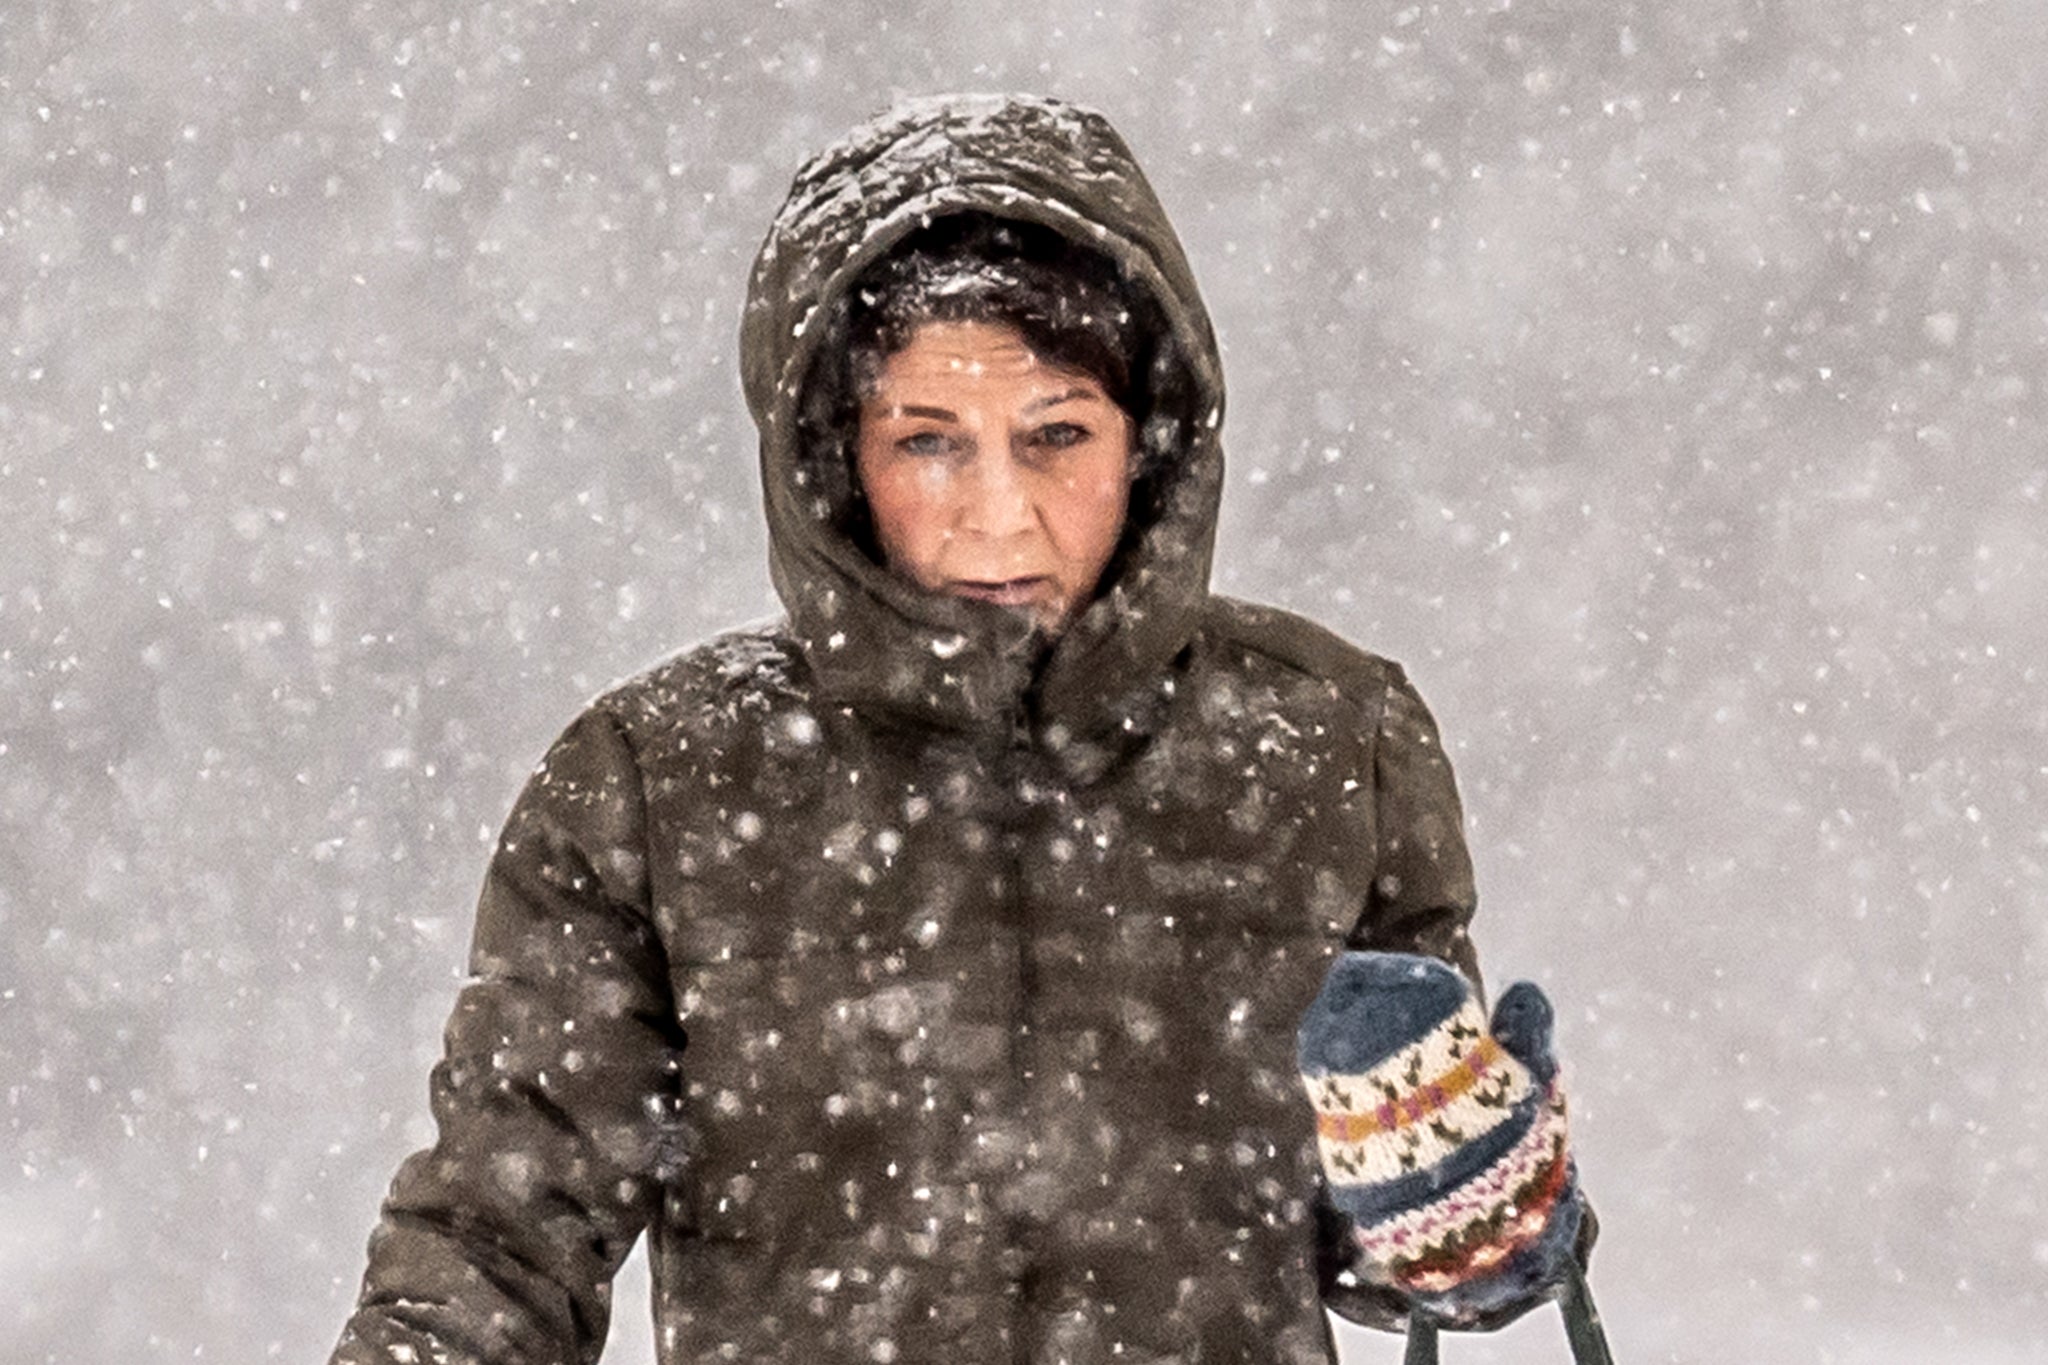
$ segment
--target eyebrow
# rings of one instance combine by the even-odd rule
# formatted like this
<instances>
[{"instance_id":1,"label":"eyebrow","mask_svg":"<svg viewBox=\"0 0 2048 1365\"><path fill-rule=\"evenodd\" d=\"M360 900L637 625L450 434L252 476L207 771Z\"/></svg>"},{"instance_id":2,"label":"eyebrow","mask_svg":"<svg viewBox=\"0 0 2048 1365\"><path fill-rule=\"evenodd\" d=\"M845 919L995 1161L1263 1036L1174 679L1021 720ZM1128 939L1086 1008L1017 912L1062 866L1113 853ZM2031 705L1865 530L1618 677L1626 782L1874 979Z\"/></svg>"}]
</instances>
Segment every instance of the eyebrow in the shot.
<instances>
[{"instance_id":1,"label":"eyebrow","mask_svg":"<svg viewBox=\"0 0 2048 1365\"><path fill-rule=\"evenodd\" d=\"M891 406L891 415L902 417L919 417L948 422L958 422L958 416L955 412L936 406L901 404ZM1064 392L1035 400L1025 406L1024 412L1035 412L1077 399L1086 399L1095 396L1094 390L1085 388L1074 388Z\"/></svg>"},{"instance_id":2,"label":"eyebrow","mask_svg":"<svg viewBox=\"0 0 2048 1365\"><path fill-rule=\"evenodd\" d=\"M1063 393L1036 400L1026 406L1024 411L1029 412L1036 411L1076 399L1085 399L1093 396L1093 391L1085 388L1073 388Z\"/></svg>"}]
</instances>

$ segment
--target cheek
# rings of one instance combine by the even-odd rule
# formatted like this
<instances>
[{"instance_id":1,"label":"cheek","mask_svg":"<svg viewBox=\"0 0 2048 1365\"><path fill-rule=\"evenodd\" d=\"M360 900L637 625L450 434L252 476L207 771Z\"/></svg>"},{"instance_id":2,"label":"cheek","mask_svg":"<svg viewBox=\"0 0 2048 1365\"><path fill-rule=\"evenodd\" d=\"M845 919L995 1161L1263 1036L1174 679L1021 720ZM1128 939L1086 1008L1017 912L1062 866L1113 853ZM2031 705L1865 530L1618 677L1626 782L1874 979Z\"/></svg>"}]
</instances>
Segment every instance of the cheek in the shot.
<instances>
[{"instance_id":1,"label":"cheek","mask_svg":"<svg viewBox=\"0 0 2048 1365\"><path fill-rule=\"evenodd\" d=\"M950 482L934 463L861 459L860 476L877 537L890 567L921 577L920 571L932 568L949 537Z\"/></svg>"},{"instance_id":2,"label":"cheek","mask_svg":"<svg viewBox=\"0 0 2048 1365\"><path fill-rule=\"evenodd\" d=\"M1088 467L1061 481L1049 521L1063 558L1098 570L1107 560L1121 534L1128 511L1129 485L1127 461L1120 455L1090 462Z\"/></svg>"}]
</instances>

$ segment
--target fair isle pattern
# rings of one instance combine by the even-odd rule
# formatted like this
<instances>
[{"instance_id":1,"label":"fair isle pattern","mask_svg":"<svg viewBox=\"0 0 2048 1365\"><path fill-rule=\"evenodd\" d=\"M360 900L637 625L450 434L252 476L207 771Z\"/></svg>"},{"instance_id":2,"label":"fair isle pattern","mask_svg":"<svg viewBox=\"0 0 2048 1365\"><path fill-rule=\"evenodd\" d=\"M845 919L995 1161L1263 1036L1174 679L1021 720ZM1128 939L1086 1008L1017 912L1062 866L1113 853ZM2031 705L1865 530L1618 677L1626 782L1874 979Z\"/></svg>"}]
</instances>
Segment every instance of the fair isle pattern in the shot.
<instances>
[{"instance_id":1,"label":"fair isle pattern","mask_svg":"<svg viewBox=\"0 0 2048 1365\"><path fill-rule=\"evenodd\" d=\"M1418 1123L1446 1109L1453 1102L1478 1086L1504 1055L1497 1042L1485 1036L1447 1068L1435 1074L1433 1079L1397 1097L1383 1098L1376 1107L1364 1112L1325 1110L1318 1117L1318 1134L1337 1144L1358 1144L1381 1132L1393 1132Z\"/></svg>"},{"instance_id":2,"label":"fair isle pattern","mask_svg":"<svg viewBox=\"0 0 2048 1365\"><path fill-rule=\"evenodd\" d=\"M1409 1267L1433 1267L1446 1260L1461 1264L1478 1259L1475 1253L1489 1245L1497 1248L1496 1262L1541 1234L1564 1181L1567 1122L1562 1087L1553 1081L1536 1122L1508 1153L1474 1178L1445 1192L1441 1198L1370 1225L1355 1225L1353 1235L1366 1260L1401 1277Z\"/></svg>"},{"instance_id":3,"label":"fair isle pattern","mask_svg":"<svg viewBox=\"0 0 2048 1365\"><path fill-rule=\"evenodd\" d=\"M1382 1066L1366 1075L1380 1078L1368 1085L1364 1077L1330 1075L1304 1079L1318 1113L1318 1142L1325 1168L1338 1184L1374 1185L1444 1161L1457 1149L1509 1120L1516 1108L1533 1095L1531 1073L1481 1030L1453 1032L1465 1020L1462 1010L1430 1032L1425 1045L1402 1052L1407 1068L1388 1079ZM1431 1075L1420 1068L1424 1057L1447 1057L1447 1066Z\"/></svg>"},{"instance_id":4,"label":"fair isle pattern","mask_svg":"<svg viewBox=\"0 0 2048 1365\"><path fill-rule=\"evenodd\" d=\"M1317 1111L1318 1145L1330 1203L1348 1222L1358 1276L1385 1286L1442 1326L1470 1326L1492 1312L1527 1305L1561 1282L1586 1215L1569 1149L1564 1098L1551 1045L1555 1012L1538 986L1517 981L1504 992L1490 1016L1481 1014L1472 983L1447 964L1411 955L1356 951L1338 957L1296 1034L1300 1077Z\"/></svg>"},{"instance_id":5,"label":"fair isle pattern","mask_svg":"<svg viewBox=\"0 0 2048 1365\"><path fill-rule=\"evenodd\" d=\"M1486 1017L1477 999L1467 999L1456 1011L1424 1033L1414 1042L1395 1051L1364 1071L1345 1079L1360 1083L1368 1091L1378 1094L1409 1088L1415 1076L1439 1076L1456 1064L1474 1042L1487 1035Z\"/></svg>"},{"instance_id":6,"label":"fair isle pattern","mask_svg":"<svg viewBox=\"0 0 2048 1365\"><path fill-rule=\"evenodd\" d=\"M1517 1255L1548 1238L1559 1201L1574 1180L1569 1163L1561 1157L1545 1167L1537 1183L1523 1192L1515 1203L1502 1207L1498 1217L1472 1229L1463 1237L1418 1261L1404 1263L1397 1272L1399 1283L1410 1291L1434 1294L1452 1292L1469 1283L1508 1271Z\"/></svg>"}]
</instances>

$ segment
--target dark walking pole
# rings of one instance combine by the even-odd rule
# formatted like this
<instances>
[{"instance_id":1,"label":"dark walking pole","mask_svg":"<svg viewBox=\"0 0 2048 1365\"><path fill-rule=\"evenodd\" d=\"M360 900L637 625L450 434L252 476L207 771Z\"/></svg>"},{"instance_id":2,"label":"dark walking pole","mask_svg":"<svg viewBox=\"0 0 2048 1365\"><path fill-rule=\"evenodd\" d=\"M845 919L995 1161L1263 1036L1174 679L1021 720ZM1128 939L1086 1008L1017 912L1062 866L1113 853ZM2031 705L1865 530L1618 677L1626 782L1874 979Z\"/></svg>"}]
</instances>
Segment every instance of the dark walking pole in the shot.
<instances>
[{"instance_id":1,"label":"dark walking pole","mask_svg":"<svg viewBox=\"0 0 2048 1365\"><path fill-rule=\"evenodd\" d=\"M1558 1295L1567 1337L1576 1365L1614 1365L1583 1269L1574 1261L1570 1261ZM1419 1315L1411 1314L1403 1365L1439 1365L1438 1325Z\"/></svg>"},{"instance_id":2,"label":"dark walking pole","mask_svg":"<svg viewBox=\"0 0 2048 1365\"><path fill-rule=\"evenodd\" d=\"M1596 1307L1582 1269L1575 1260L1569 1263L1561 1299L1567 1334L1577 1365L1612 1365L1612 1359Z\"/></svg>"},{"instance_id":3,"label":"dark walking pole","mask_svg":"<svg viewBox=\"0 0 2048 1365\"><path fill-rule=\"evenodd\" d=\"M1412 1317L1408 1331L1404 1365L1439 1365L1438 1344L1438 1330L1435 1324Z\"/></svg>"}]
</instances>

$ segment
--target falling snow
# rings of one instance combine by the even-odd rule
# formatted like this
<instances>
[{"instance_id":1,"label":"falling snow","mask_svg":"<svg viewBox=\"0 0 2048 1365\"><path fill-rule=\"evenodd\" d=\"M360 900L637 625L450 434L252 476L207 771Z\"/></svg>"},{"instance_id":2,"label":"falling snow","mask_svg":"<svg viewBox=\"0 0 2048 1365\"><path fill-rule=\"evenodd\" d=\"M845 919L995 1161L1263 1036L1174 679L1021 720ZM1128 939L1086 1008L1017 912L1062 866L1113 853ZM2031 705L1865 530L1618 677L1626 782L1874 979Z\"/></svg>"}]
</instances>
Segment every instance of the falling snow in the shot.
<instances>
[{"instance_id":1,"label":"falling snow","mask_svg":"<svg viewBox=\"0 0 2048 1365\"><path fill-rule=\"evenodd\" d=\"M1482 903L1473 931L1491 978L1536 977L1557 1003L1582 1171L1604 1229L1592 1276L1624 1360L2032 1361L2048 1317L2048 1087L2033 1057L2048 996L2048 616L2048 88L2048 46L2029 0L1974 3L1233 5L831 6L256 4L35 7L0 24L0 504L12 513L0 594L0 1272L0 1358L49 1362L321 1359L354 1300L378 1203L399 1161L434 1138L425 1081L466 968L470 912L508 809L551 740L595 692L687 644L777 612L736 341L749 264L803 158L902 93L1041 88L1108 112L1171 213L1216 324L1230 393L1217 589L1293 609L1408 665L1457 764ZM962 1002L847 976L810 1044L915 1067L983 1064L1005 1037L925 1026ZM946 825L955 793L895 790L891 823L828 832L819 864L882 882ZM775 846L773 790L706 796L706 857ZM815 1098L816 1123L938 1112L922 1096L855 1074ZM789 1267L802 1302L893 1302L888 1273L856 1264ZM622 1277L607 1362L654 1359L639 1258ZM1562 1355L1552 1323L1445 1346L1469 1363ZM705 1217L738 1228L787 1194L739 1175L710 1192ZM1268 1003L1232 989L1205 1004L1224 1047L1269 1028ZM823 717L783 712L772 761L822 769ZM1152 1000L1106 999L1124 1049L1171 1037ZM942 905L901 925L905 951L968 952ZM1074 878L1121 836L1101 821L1047 855ZM910 1166L874 1177L948 1218L952 1189ZM546 1084L573 1087L602 1049L572 1029ZM1122 933L1175 933L1142 899L1093 909ZM822 1190L823 1216L856 1218L886 1193L852 1182ZM1156 869L1161 902L1215 885L1192 860ZM1222 801L1236 838L1271 832L1255 792ZM1394 1339L1346 1331L1346 1365L1397 1359ZM743 1124L750 1099L730 1088L698 1098ZM509 1154L490 1177L515 1192L537 1173ZM1021 1138L993 1123L980 1148L998 1162ZM918 1365L877 1325L870 1358ZM761 1066L793 1043L751 1034Z\"/></svg>"}]
</instances>

